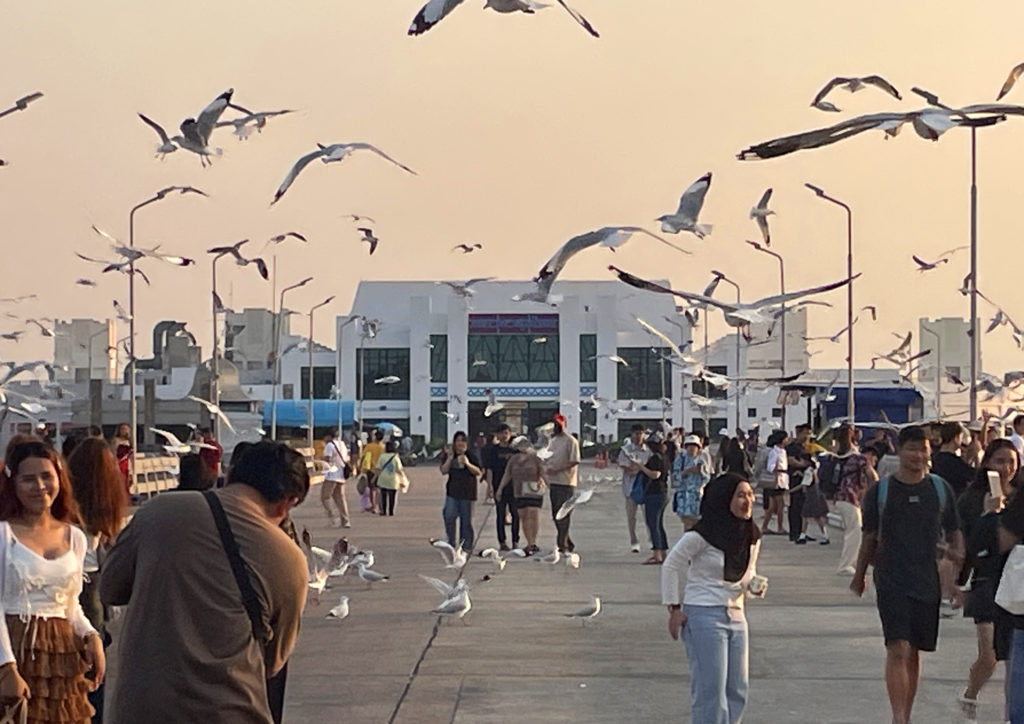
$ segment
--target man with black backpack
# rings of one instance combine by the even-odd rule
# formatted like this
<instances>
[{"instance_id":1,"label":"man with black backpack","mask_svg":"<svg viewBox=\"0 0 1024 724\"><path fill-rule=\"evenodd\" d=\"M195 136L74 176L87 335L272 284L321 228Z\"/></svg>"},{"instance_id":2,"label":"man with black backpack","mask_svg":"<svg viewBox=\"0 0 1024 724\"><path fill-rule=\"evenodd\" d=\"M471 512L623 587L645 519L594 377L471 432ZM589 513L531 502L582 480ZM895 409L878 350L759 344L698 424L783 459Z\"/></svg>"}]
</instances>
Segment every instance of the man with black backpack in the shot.
<instances>
[{"instance_id":1,"label":"man with black backpack","mask_svg":"<svg viewBox=\"0 0 1024 724\"><path fill-rule=\"evenodd\" d=\"M899 468L896 474L883 479L863 496L863 540L850 589L859 597L865 591L867 567L873 564L878 608L884 633L886 652L886 683L895 724L906 724L909 720L920 675L920 652L936 650L940 602L945 593L957 608L961 595L948 571L961 568L964 558L964 547L953 491L945 480L929 472L930 444L922 427L903 428L898 437ZM940 569L939 562L943 558L954 564Z\"/></svg>"}]
</instances>

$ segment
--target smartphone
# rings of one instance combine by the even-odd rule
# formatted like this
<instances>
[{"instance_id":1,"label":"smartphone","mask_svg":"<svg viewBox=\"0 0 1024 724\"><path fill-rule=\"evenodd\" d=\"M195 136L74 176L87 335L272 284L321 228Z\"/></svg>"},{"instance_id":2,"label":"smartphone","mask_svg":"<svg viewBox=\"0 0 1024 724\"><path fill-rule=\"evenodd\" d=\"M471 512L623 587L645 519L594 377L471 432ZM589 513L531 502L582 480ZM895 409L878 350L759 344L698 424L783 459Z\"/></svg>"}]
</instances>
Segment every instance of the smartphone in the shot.
<instances>
[{"instance_id":1,"label":"smartphone","mask_svg":"<svg viewBox=\"0 0 1024 724\"><path fill-rule=\"evenodd\" d=\"M1003 493L1000 474L996 471L988 470L987 474L990 491L990 495L994 498L998 498L1003 496Z\"/></svg>"}]
</instances>

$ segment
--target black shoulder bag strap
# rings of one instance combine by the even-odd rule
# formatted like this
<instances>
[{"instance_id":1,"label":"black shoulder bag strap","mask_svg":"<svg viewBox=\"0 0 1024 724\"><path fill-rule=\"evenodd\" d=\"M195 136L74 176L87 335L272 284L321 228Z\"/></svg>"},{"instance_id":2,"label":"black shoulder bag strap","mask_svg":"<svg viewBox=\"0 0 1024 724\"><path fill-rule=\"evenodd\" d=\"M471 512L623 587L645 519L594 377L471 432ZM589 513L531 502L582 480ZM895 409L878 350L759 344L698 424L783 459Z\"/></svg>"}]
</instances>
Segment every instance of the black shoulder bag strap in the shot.
<instances>
[{"instance_id":1,"label":"black shoulder bag strap","mask_svg":"<svg viewBox=\"0 0 1024 724\"><path fill-rule=\"evenodd\" d=\"M237 543L222 505L217 495L211 491L204 491L204 495L213 515L225 551L242 597L242 601L250 620L254 639L262 646L266 645L270 638L263 621L262 608L259 598L248 574L247 566L241 556Z\"/></svg>"}]
</instances>

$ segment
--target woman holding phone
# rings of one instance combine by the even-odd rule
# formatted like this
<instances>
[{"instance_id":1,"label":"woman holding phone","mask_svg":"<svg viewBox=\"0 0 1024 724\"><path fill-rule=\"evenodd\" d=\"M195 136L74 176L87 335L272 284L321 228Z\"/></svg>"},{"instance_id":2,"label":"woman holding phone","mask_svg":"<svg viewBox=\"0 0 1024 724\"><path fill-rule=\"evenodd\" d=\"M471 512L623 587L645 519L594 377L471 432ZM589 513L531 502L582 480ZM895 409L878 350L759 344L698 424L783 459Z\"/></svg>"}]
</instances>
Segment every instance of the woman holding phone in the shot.
<instances>
[{"instance_id":1,"label":"woman holding phone","mask_svg":"<svg viewBox=\"0 0 1024 724\"><path fill-rule=\"evenodd\" d=\"M448 542L453 547L461 546L468 551L472 549L474 542L474 531L472 523L473 502L477 500L477 486L483 473L482 464L476 450L470 449L466 432L460 430L454 434L450 449L446 450L440 469L441 474L448 476L445 501L442 513Z\"/></svg>"},{"instance_id":2,"label":"woman holding phone","mask_svg":"<svg viewBox=\"0 0 1024 724\"><path fill-rule=\"evenodd\" d=\"M1006 661L1010 653L1012 626L1000 617L995 601L995 594L1005 560L998 552L997 514L1006 500L1016 491L1020 466L1019 454L1010 439L993 439L987 447L973 481L956 502L966 547L966 562L960 579L971 583L963 613L973 618L976 625L978 654L970 668L966 688L957 698L966 719L976 719L979 693L993 673L998 661Z\"/></svg>"}]
</instances>

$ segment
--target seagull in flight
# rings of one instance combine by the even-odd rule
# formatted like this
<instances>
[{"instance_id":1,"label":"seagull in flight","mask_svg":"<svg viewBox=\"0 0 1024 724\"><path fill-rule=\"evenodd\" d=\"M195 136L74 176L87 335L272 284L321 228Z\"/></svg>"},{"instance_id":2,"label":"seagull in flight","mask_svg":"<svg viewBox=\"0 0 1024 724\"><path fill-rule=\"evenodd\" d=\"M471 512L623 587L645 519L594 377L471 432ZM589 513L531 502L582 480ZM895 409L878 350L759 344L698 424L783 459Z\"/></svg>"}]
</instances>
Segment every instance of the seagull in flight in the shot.
<instances>
[{"instance_id":1,"label":"seagull in flight","mask_svg":"<svg viewBox=\"0 0 1024 724\"><path fill-rule=\"evenodd\" d=\"M226 255L230 255L234 257L237 265L242 266L246 266L250 264L256 264L257 270L261 277L265 280L269 280L269 271L265 261L261 258L257 257L253 258L247 258L242 255L240 250L243 245L249 242L249 239L244 239L232 245L226 246L219 246L208 249L207 253L212 254L218 257Z\"/></svg>"},{"instance_id":2,"label":"seagull in flight","mask_svg":"<svg viewBox=\"0 0 1024 724\"><path fill-rule=\"evenodd\" d=\"M812 102L810 106L826 111L836 112L840 110L832 104L824 100L826 96L830 94L833 89L841 87L854 94L869 85L880 89L898 100L903 99L895 87L879 75L870 75L862 77L837 77L828 82L818 93Z\"/></svg>"},{"instance_id":3,"label":"seagull in flight","mask_svg":"<svg viewBox=\"0 0 1024 724\"><path fill-rule=\"evenodd\" d=\"M429 30L461 4L463 0L429 0L416 15L408 31L408 35L420 35ZM486 0L484 9L490 8L499 13L505 14L517 12L532 14L539 10L550 6L533 0ZM593 37L600 37L598 32L580 13L569 6L562 0L555 0L563 9Z\"/></svg>"},{"instance_id":4,"label":"seagull in flight","mask_svg":"<svg viewBox=\"0 0 1024 724\"><path fill-rule=\"evenodd\" d=\"M761 197L757 205L750 210L750 218L755 220L761 232L765 246L770 246L770 232L767 217L776 213L768 208L768 204L774 189L768 188Z\"/></svg>"},{"instance_id":5,"label":"seagull in flight","mask_svg":"<svg viewBox=\"0 0 1024 724\"><path fill-rule=\"evenodd\" d=\"M121 304L115 299L113 302L113 307L115 311L117 318L121 321L127 323L131 322L131 317Z\"/></svg>"},{"instance_id":6,"label":"seagull in flight","mask_svg":"<svg viewBox=\"0 0 1024 724\"><path fill-rule=\"evenodd\" d=\"M1024 73L1024 63L1020 63L1012 68L1007 78L1004 82L997 96L996 101L999 101L1010 92L1022 73Z\"/></svg>"},{"instance_id":7,"label":"seagull in flight","mask_svg":"<svg viewBox=\"0 0 1024 724\"><path fill-rule=\"evenodd\" d=\"M639 278L614 266L609 266L609 270L613 271L623 282L637 288L658 293L670 294L694 303L718 308L722 311L727 324L732 327L745 328L754 323L769 321L771 315L766 310L804 297L822 293L847 285L860 275L812 288L770 296L748 303L729 303L696 293L676 291L662 285Z\"/></svg>"},{"instance_id":8,"label":"seagull in flight","mask_svg":"<svg viewBox=\"0 0 1024 724\"><path fill-rule=\"evenodd\" d=\"M637 234L645 234L672 248L685 254L692 253L641 227L633 226L608 226L576 236L565 242L545 264L534 278L535 289L530 292L513 296L513 301L532 301L548 303L551 287L570 259L578 253L588 248L600 245L615 249L624 244Z\"/></svg>"},{"instance_id":9,"label":"seagull in flight","mask_svg":"<svg viewBox=\"0 0 1024 724\"><path fill-rule=\"evenodd\" d=\"M228 103L229 107L244 114L243 116L226 121L220 121L216 123L216 127L226 127L231 125L234 129L233 134L241 141L247 140L251 135L253 130L260 134L267 123L267 119L294 112L290 110L268 111L254 112L233 103Z\"/></svg>"},{"instance_id":10,"label":"seagull in flight","mask_svg":"<svg viewBox=\"0 0 1024 724\"><path fill-rule=\"evenodd\" d=\"M372 218L368 216L356 214L346 214L341 218L346 218L351 219L354 223L358 223L366 221L372 224L378 223Z\"/></svg>"},{"instance_id":11,"label":"seagull in flight","mask_svg":"<svg viewBox=\"0 0 1024 724\"><path fill-rule=\"evenodd\" d=\"M484 391L487 397L487 404L483 413L484 417L489 417L505 408L504 403L497 402L495 393L492 388L488 388Z\"/></svg>"},{"instance_id":12,"label":"seagull in flight","mask_svg":"<svg viewBox=\"0 0 1024 724\"><path fill-rule=\"evenodd\" d=\"M361 142L353 142L351 143L339 143L327 145L317 144L317 150L310 152L299 158L289 171L281 185L275 193L271 205L277 202L287 191L302 170L318 157L324 163L341 162L357 151L369 151L377 155L411 174L416 175L415 171L397 161L372 144Z\"/></svg>"},{"instance_id":13,"label":"seagull in flight","mask_svg":"<svg viewBox=\"0 0 1024 724\"><path fill-rule=\"evenodd\" d=\"M430 539L429 541L432 546L439 551L446 564L444 568L455 569L463 568L468 560L468 556L460 544L457 548L452 547L448 542L437 539Z\"/></svg>"},{"instance_id":14,"label":"seagull in flight","mask_svg":"<svg viewBox=\"0 0 1024 724\"><path fill-rule=\"evenodd\" d=\"M493 280L496 277L488 277L484 278L473 278L461 283L450 281L446 281L436 282L436 284L450 287L456 295L467 299L475 295L475 291L472 287L479 283Z\"/></svg>"},{"instance_id":15,"label":"seagull in flight","mask_svg":"<svg viewBox=\"0 0 1024 724\"><path fill-rule=\"evenodd\" d=\"M123 257L125 261L130 263L143 258L154 258L176 266L190 266L196 263L194 259L176 255L171 255L160 252L156 248L148 249L126 246L112 235L94 225L90 228L95 232L109 241L114 252ZM89 261L98 261L93 259Z\"/></svg>"},{"instance_id":16,"label":"seagull in flight","mask_svg":"<svg viewBox=\"0 0 1024 724\"><path fill-rule=\"evenodd\" d=\"M936 260L932 262L927 262L916 255L912 255L912 259L918 267L919 272L924 272L936 269L939 265L950 261L950 258L955 252L967 249L965 245L942 252Z\"/></svg>"},{"instance_id":17,"label":"seagull in flight","mask_svg":"<svg viewBox=\"0 0 1024 724\"><path fill-rule=\"evenodd\" d=\"M75 284L82 286L96 287L98 283L91 279L85 278L77 278Z\"/></svg>"},{"instance_id":18,"label":"seagull in flight","mask_svg":"<svg viewBox=\"0 0 1024 724\"><path fill-rule=\"evenodd\" d=\"M595 355L588 358L589 360L606 359L627 368L630 366L626 360L620 356L615 354L598 354L600 355Z\"/></svg>"},{"instance_id":19,"label":"seagull in flight","mask_svg":"<svg viewBox=\"0 0 1024 724\"><path fill-rule=\"evenodd\" d=\"M379 243L379 238L375 236L373 230L367 227L358 227L357 230L362 233L362 237L360 241L365 242L369 244L369 255L373 255Z\"/></svg>"},{"instance_id":20,"label":"seagull in flight","mask_svg":"<svg viewBox=\"0 0 1024 724\"><path fill-rule=\"evenodd\" d=\"M472 252L483 248L483 245L479 243L469 244L462 243L452 247L452 252L458 251L462 251L463 254L467 254Z\"/></svg>"},{"instance_id":21,"label":"seagull in flight","mask_svg":"<svg viewBox=\"0 0 1024 724\"><path fill-rule=\"evenodd\" d=\"M561 520L568 516L576 508L588 502L594 496L594 489L590 488L586 489L577 489L570 498L565 501L556 513L555 520Z\"/></svg>"},{"instance_id":22,"label":"seagull in flight","mask_svg":"<svg viewBox=\"0 0 1024 724\"><path fill-rule=\"evenodd\" d=\"M20 341L20 337L24 334L24 330L18 330L12 332L0 333L0 338L10 341L18 342Z\"/></svg>"},{"instance_id":23,"label":"seagull in flight","mask_svg":"<svg viewBox=\"0 0 1024 724\"><path fill-rule=\"evenodd\" d=\"M43 97L43 92L35 92L20 98L15 101L13 106L0 112L0 118L18 111L23 111L27 109L29 104Z\"/></svg>"},{"instance_id":24,"label":"seagull in flight","mask_svg":"<svg viewBox=\"0 0 1024 724\"><path fill-rule=\"evenodd\" d=\"M204 406L209 414L216 415L233 434L235 431L230 420L219 406L207 400L191 395L187 395L186 398L195 402L197 402Z\"/></svg>"},{"instance_id":25,"label":"seagull in flight","mask_svg":"<svg viewBox=\"0 0 1024 724\"><path fill-rule=\"evenodd\" d=\"M661 231L668 233L678 233L682 231L689 231L702 239L712 232L712 224L699 224L697 220L712 180L712 175L709 171L688 187L681 196L677 211L673 214L666 214L655 219L661 222Z\"/></svg>"},{"instance_id":26,"label":"seagull in flight","mask_svg":"<svg viewBox=\"0 0 1024 724\"><path fill-rule=\"evenodd\" d=\"M386 376L374 379L374 384L379 385L390 385L399 383L401 380L401 378L395 375Z\"/></svg>"},{"instance_id":27,"label":"seagull in flight","mask_svg":"<svg viewBox=\"0 0 1024 724\"><path fill-rule=\"evenodd\" d=\"M285 241L289 238L293 238L305 243L309 243L306 237L299 233L294 231L290 231L285 233L274 236L269 239L267 243L279 244Z\"/></svg>"},{"instance_id":28,"label":"seagull in flight","mask_svg":"<svg viewBox=\"0 0 1024 724\"><path fill-rule=\"evenodd\" d=\"M210 165L209 156L222 154L220 149L211 150L208 145L210 136L221 116L230 103L233 89L228 89L212 101L199 113L197 118L187 118L179 125L180 135L169 137L163 127L143 114L138 112L139 117L159 135L162 144L157 148L157 155L161 157L180 148L190 151L200 156L201 166Z\"/></svg>"}]
</instances>

